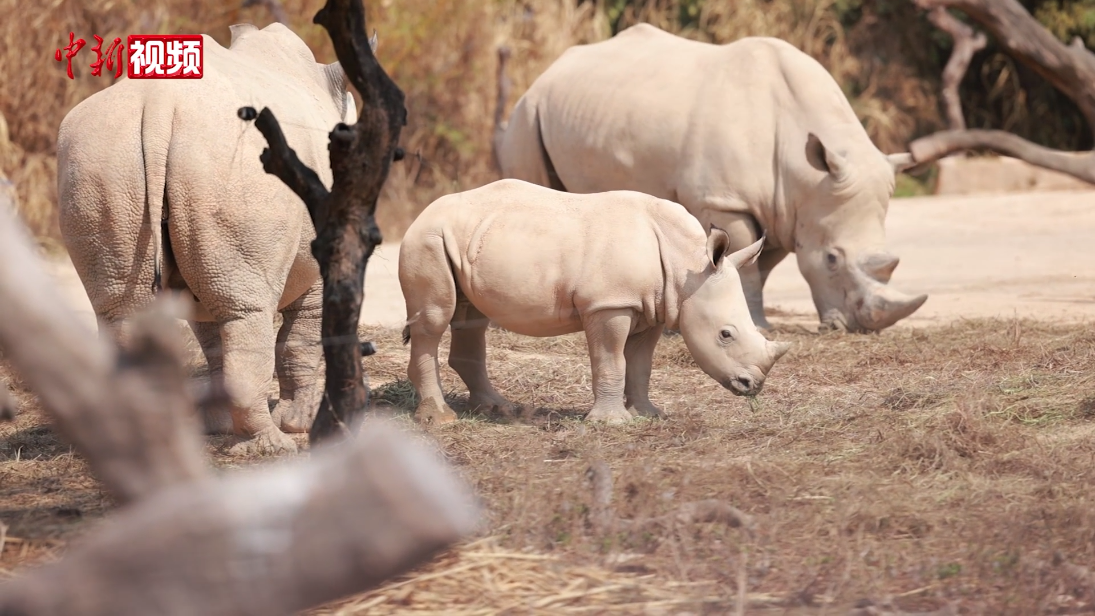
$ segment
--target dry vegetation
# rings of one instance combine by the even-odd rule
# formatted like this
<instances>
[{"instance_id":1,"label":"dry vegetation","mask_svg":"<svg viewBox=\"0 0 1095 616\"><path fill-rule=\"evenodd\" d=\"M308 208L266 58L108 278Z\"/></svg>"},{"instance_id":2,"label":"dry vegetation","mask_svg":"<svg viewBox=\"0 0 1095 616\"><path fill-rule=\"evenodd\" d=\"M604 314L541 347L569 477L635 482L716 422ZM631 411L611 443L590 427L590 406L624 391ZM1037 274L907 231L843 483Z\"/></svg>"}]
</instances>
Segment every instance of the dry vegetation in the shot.
<instances>
[{"instance_id":1,"label":"dry vegetation","mask_svg":"<svg viewBox=\"0 0 1095 616\"><path fill-rule=\"evenodd\" d=\"M751 613L765 606L786 613L845 613L860 600L891 601L904 610L934 610L952 603L969 614L1089 613L1095 606L1095 577L1081 566L1095 562L1095 517L1086 490L1094 481L1095 337L1087 326L1057 327L1025 321L983 321L922 330L893 330L877 336L819 336L784 330L777 337L795 342L794 350L777 366L756 405L729 395L695 368L679 338L666 338L659 347L652 385L652 399L672 414L669 420L611 428L589 426L578 420L589 404L589 375L584 343L578 336L539 340L491 330L491 372L502 393L536 410L518 418L471 417L428 434L477 489L490 511L480 540L440 559L416 577L400 581L317 614L508 613L723 613L734 610L740 589ZM57 556L74 536L89 532L110 504L83 464L45 427L28 394L16 392L30 409L13 424L0 424L0 519L9 527L0 536L0 574ZM378 406L402 415L413 406L413 391L402 379L407 354L395 331L365 329L362 338L376 340L381 353L366 360ZM636 530L604 531L586 469L600 459L615 475L611 506L622 520L661 518ZM717 523L679 523L673 516L683 503L717 498L753 517L755 533ZM442 372L457 410L467 395L450 369ZM226 467L250 463L216 453L217 464ZM222 452L223 439L210 439L210 451Z\"/></svg>"},{"instance_id":2,"label":"dry vegetation","mask_svg":"<svg viewBox=\"0 0 1095 616\"><path fill-rule=\"evenodd\" d=\"M504 42L515 51L509 66L513 83L511 105L549 63L570 45L604 39L615 30L643 20L703 41L726 42L751 34L783 37L819 59L841 83L873 139L886 152L902 151L909 140L942 127L937 95L939 74L951 44L906 0L738 0L723 2L692 0L523 0L403 0L366 3L381 40L378 57L407 95L410 119L403 142L411 156L393 170L377 218L388 237L398 237L420 209L442 194L479 185L496 178L489 155L495 92L496 47ZM0 21L0 58L5 69L0 80L0 171L17 185L23 219L47 245L57 246L55 136L61 118L75 104L113 81L111 76L91 77L89 67L94 33L108 39L136 32L205 32L227 45L229 24L248 21L264 27L273 20L265 7L201 0L160 0L138 3L109 0L63 0L29 3L19 0L0 0L0 14L21 17ZM1042 143L1068 149L1084 148L1082 120L1069 101L991 46L974 61L962 90L970 126L1003 128ZM1094 38L1089 0L1060 3L1038 0L1036 15L1064 40L1078 34ZM311 20L320 0L282 0L292 28L310 44L321 62L335 59L328 38ZM76 80L68 80L52 52L66 43L69 30L89 42L74 60ZM903 175L899 192L921 191Z\"/></svg>"}]
</instances>

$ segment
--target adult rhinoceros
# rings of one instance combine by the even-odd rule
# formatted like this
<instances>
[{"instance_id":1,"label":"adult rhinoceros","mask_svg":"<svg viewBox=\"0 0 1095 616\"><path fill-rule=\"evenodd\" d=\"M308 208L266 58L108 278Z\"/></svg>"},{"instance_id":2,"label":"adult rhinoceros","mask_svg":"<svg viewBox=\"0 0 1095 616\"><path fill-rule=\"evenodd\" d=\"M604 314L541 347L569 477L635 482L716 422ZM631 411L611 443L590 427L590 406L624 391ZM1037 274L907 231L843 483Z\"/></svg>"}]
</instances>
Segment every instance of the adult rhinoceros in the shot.
<instances>
[{"instance_id":1,"label":"adult rhinoceros","mask_svg":"<svg viewBox=\"0 0 1095 616\"><path fill-rule=\"evenodd\" d=\"M77 272L102 323L124 335L123 320L152 299L158 282L196 300L192 327L214 374L222 372L238 403L231 417L207 418L213 431L232 430L242 438L236 450L295 450L295 444L283 431L307 431L322 392L321 289L318 266L309 249L316 232L300 199L279 180L263 171L259 156L266 143L259 133L236 117L241 106L271 107L298 156L330 186L331 175L327 149L327 133L339 122L353 123L357 115L339 64L319 65L305 43L290 30L276 23L261 30L249 25L233 26L229 49L204 36L204 76L200 79L164 80L123 80L81 102L63 119L58 136L60 228ZM281 399L271 415L266 399L276 365ZM273 319L279 310L284 323L274 337Z\"/></svg>"},{"instance_id":2,"label":"adult rhinoceros","mask_svg":"<svg viewBox=\"0 0 1095 616\"><path fill-rule=\"evenodd\" d=\"M772 38L745 38L724 46L687 40L641 23L601 43L572 47L541 75L517 104L498 146L502 175L576 193L633 190L679 202L707 228L711 223L730 232L734 250L750 245L766 232L768 240L758 263L740 272L752 315L758 326L769 327L763 312L762 288L769 273L790 252L795 252L823 324L859 331L884 329L917 310L928 296L907 296L886 285L899 259L884 252L884 221L898 171L909 155L884 156L872 143L836 82L820 64L788 43Z\"/></svg>"}]
</instances>

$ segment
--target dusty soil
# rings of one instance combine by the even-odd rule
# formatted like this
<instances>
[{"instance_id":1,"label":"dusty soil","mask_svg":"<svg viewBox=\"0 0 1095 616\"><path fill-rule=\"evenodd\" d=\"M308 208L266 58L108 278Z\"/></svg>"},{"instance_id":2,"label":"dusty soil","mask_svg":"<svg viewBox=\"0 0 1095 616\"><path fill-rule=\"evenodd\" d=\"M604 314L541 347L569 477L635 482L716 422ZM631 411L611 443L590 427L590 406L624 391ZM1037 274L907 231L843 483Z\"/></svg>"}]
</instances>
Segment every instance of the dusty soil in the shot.
<instances>
[{"instance_id":1,"label":"dusty soil","mask_svg":"<svg viewBox=\"0 0 1095 616\"><path fill-rule=\"evenodd\" d=\"M903 258L893 284L932 296L915 318L877 336L816 335L797 325L816 322L808 292L792 261L782 264L768 284L778 336L795 344L754 404L731 396L695 367L678 337L659 344L651 397L670 414L669 419L604 429L580 421L591 401L588 361L582 336L537 340L492 330L489 335L490 372L501 393L529 407L520 417L467 416L455 425L432 429L431 435L483 498L489 515L479 541L454 550L416 575L316 614L550 614L559 613L692 614L733 612L740 596L750 613L847 614L855 604L892 602L904 610L935 610L952 604L963 614L1089 613L1095 606L1095 518L1089 496L1095 460L1095 337L1085 322L1095 311L1095 192L964 198L927 198L894 202L888 224L892 248ZM0 543L0 578L58 556L113 506L80 459L51 433L33 397L16 386L25 410L15 423L0 424ZM397 328L404 317L395 272L396 252L386 245L370 264L362 336L376 341L381 352L365 361L377 405L406 421L414 403ZM719 522L680 521L676 514L689 503L706 500L737 507L756 524L752 534ZM586 469L601 460L615 477L610 509L629 526L601 527ZM222 469L255 463L223 454L223 439L210 439L211 459ZM466 406L466 390L447 366L442 372L454 409ZM78 308L82 292L70 271L58 264L54 270ZM200 360L191 367L197 379L203 370Z\"/></svg>"}]
</instances>

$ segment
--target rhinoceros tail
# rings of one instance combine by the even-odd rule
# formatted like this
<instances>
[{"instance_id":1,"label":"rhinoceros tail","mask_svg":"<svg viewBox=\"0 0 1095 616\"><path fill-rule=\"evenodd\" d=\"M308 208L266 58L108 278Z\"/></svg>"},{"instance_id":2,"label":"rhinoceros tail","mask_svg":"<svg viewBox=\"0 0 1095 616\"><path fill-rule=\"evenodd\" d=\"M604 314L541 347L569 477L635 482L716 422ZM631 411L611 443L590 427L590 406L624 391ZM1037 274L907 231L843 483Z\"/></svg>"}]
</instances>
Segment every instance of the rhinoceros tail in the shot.
<instances>
[{"instance_id":1,"label":"rhinoceros tail","mask_svg":"<svg viewBox=\"0 0 1095 616\"><path fill-rule=\"evenodd\" d=\"M144 166L146 195L145 200L150 228L153 254L153 280L151 288L153 294L158 294L163 288L165 253L164 244L167 232L166 185L167 145L165 138L165 129L170 126L170 114L162 118L156 113L157 105L153 102L148 102L142 120L142 149Z\"/></svg>"},{"instance_id":2,"label":"rhinoceros tail","mask_svg":"<svg viewBox=\"0 0 1095 616\"><path fill-rule=\"evenodd\" d=\"M410 325L406 325L402 331L402 340L404 345L409 344L411 338Z\"/></svg>"},{"instance_id":3,"label":"rhinoceros tail","mask_svg":"<svg viewBox=\"0 0 1095 616\"><path fill-rule=\"evenodd\" d=\"M536 132L539 145L550 188L557 191L566 192L568 191L559 177L548 152L543 138L542 121L539 109L536 113Z\"/></svg>"}]
</instances>

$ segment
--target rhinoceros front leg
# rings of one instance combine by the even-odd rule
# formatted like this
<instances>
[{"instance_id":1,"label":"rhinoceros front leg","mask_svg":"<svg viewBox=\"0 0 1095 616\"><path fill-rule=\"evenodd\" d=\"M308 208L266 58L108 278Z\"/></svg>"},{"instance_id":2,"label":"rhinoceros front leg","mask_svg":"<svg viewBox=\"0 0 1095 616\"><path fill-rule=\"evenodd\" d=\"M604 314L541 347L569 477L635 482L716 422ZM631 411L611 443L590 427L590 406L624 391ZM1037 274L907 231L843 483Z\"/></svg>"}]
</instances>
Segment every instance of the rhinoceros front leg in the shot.
<instances>
[{"instance_id":1,"label":"rhinoceros front leg","mask_svg":"<svg viewBox=\"0 0 1095 616\"><path fill-rule=\"evenodd\" d=\"M666 414L649 400L649 382L652 371L653 357L656 346L662 334L663 326L659 324L655 327L628 337L625 346L624 352L626 364L626 373L624 394L626 407L632 414L645 417L664 418Z\"/></svg>"},{"instance_id":2,"label":"rhinoceros front leg","mask_svg":"<svg viewBox=\"0 0 1095 616\"><path fill-rule=\"evenodd\" d=\"M267 394L273 381L275 340L272 325L273 315L268 312L256 312L245 315L221 324L225 381L229 387L234 399L232 414L233 431L241 440L231 448L231 453L239 455L271 454L296 451L296 443L273 423L267 400Z\"/></svg>"},{"instance_id":3,"label":"rhinoceros front leg","mask_svg":"<svg viewBox=\"0 0 1095 616\"><path fill-rule=\"evenodd\" d=\"M486 366L486 333L490 320L481 312L468 302L461 302L457 307L451 326L452 337L448 365L455 370L469 390L469 410L473 411L481 409L511 416L517 408L494 389L488 377Z\"/></svg>"},{"instance_id":4,"label":"rhinoceros front leg","mask_svg":"<svg viewBox=\"0 0 1095 616\"><path fill-rule=\"evenodd\" d=\"M594 404L586 419L614 424L624 423L632 419L632 415L624 405L624 395L626 372L625 348L632 322L632 313L628 310L605 310L586 315L583 319L591 363Z\"/></svg>"},{"instance_id":5,"label":"rhinoceros front leg","mask_svg":"<svg viewBox=\"0 0 1095 616\"><path fill-rule=\"evenodd\" d=\"M213 322L190 322L191 328L207 361L209 379L213 381L223 378L223 350L221 340L220 324ZM233 422L231 414L220 405L215 405L205 410L202 418L207 434L231 434L233 430Z\"/></svg>"},{"instance_id":6,"label":"rhinoceros front leg","mask_svg":"<svg viewBox=\"0 0 1095 616\"><path fill-rule=\"evenodd\" d=\"M322 305L322 281L318 279L306 293L282 310L283 322L278 334L275 355L275 361L280 391L279 400L272 414L273 421L282 431L300 433L309 431L323 395L324 379L324 359L321 341Z\"/></svg>"}]
</instances>

